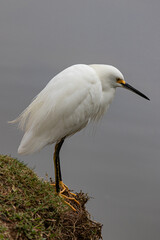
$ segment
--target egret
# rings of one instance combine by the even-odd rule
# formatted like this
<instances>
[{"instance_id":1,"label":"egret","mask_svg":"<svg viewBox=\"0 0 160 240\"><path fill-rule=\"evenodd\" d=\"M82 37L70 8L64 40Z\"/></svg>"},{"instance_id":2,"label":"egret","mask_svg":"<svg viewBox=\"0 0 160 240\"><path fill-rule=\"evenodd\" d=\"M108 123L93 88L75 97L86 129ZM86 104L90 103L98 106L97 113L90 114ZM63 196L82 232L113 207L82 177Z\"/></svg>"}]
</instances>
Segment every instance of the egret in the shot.
<instances>
[{"instance_id":1,"label":"egret","mask_svg":"<svg viewBox=\"0 0 160 240\"><path fill-rule=\"evenodd\" d=\"M73 197L68 197L64 195L65 190L69 190L67 186L63 183L62 178L60 164L60 158L59 156L61 148L66 138L83 129L91 121L96 121L100 119L107 110L114 97L115 93L117 87L121 87L129 90L148 100L150 99L142 93L126 83L122 74L118 69L110 65L98 64L89 65L83 64L78 64L69 67L61 72L52 79L40 93L36 96L28 107L14 120L10 123L19 123L19 127L25 132L18 149L18 153L25 155L38 151L47 145L55 143L55 149L53 158L54 162L55 176L55 185L56 193L62 197L77 200Z\"/></svg>"}]
</instances>

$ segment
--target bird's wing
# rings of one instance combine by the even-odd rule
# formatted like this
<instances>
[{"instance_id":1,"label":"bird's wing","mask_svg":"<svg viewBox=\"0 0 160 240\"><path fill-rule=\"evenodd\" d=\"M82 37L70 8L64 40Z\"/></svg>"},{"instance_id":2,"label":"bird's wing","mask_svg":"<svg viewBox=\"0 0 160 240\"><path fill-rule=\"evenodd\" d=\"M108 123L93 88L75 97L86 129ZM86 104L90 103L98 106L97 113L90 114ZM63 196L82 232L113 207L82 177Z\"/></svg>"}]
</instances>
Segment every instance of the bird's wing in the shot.
<instances>
[{"instance_id":1,"label":"bird's wing","mask_svg":"<svg viewBox=\"0 0 160 240\"><path fill-rule=\"evenodd\" d=\"M86 65L75 65L65 70L52 79L42 91L38 95L28 107L20 116L18 120L23 128L25 125L25 134L21 142L20 146L21 152L25 152L28 153L36 151L48 144L57 141L66 136L73 134L83 128L87 124L90 119L94 118L99 109L100 102L102 93L101 84L94 70L90 67Z\"/></svg>"}]
</instances>

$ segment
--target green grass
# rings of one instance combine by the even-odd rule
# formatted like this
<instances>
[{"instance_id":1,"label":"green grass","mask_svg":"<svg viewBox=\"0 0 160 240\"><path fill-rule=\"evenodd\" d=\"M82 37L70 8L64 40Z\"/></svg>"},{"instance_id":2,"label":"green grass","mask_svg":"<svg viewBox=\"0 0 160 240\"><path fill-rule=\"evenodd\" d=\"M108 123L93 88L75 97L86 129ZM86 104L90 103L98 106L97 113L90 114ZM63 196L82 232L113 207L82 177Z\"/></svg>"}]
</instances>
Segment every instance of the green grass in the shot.
<instances>
[{"instance_id":1,"label":"green grass","mask_svg":"<svg viewBox=\"0 0 160 240\"><path fill-rule=\"evenodd\" d=\"M85 204L88 200L88 196L82 193L78 193L76 198L80 203L80 207L73 203L77 211L75 212L66 204L62 198L54 194L54 188L49 182L45 182L39 179L35 173L25 165L17 160L8 156L0 155L0 229L0 239L31 239L46 240L44 239L67 240L73 239L82 240L94 240L101 239L101 224L93 222L90 218L88 213L85 208Z\"/></svg>"}]
</instances>

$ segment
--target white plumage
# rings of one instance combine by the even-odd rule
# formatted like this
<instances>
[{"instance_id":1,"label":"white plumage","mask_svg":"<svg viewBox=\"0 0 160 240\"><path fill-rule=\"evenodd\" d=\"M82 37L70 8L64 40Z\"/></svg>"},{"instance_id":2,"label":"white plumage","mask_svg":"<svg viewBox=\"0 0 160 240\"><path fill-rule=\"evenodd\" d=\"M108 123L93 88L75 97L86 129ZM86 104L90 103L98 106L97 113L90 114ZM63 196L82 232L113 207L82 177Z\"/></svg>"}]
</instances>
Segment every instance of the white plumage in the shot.
<instances>
[{"instance_id":1,"label":"white plumage","mask_svg":"<svg viewBox=\"0 0 160 240\"><path fill-rule=\"evenodd\" d=\"M129 85L125 83L124 78L121 72L113 66L105 65L92 65L78 64L70 67L61 72L53 78L39 94L35 98L31 103L22 113L19 117L11 122L18 122L21 129L25 130L25 133L18 149L18 153L23 154L29 154L37 151L49 144L59 141L63 138L73 134L85 127L90 120L98 120L104 113L106 111L114 96L116 87L125 87L133 91L146 98L148 98L134 89Z\"/></svg>"}]
</instances>

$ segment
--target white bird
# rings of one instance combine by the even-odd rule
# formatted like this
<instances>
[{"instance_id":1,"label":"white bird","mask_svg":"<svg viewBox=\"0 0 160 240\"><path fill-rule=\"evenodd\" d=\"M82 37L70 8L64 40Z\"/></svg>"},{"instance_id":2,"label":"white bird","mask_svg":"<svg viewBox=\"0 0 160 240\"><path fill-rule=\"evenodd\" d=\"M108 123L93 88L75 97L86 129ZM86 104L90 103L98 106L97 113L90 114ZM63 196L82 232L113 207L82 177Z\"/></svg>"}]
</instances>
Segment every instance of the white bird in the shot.
<instances>
[{"instance_id":1,"label":"white bird","mask_svg":"<svg viewBox=\"0 0 160 240\"><path fill-rule=\"evenodd\" d=\"M67 186L63 184L61 175L59 153L62 145L66 137L68 137L83 129L91 121L95 121L102 117L107 110L114 97L115 93L117 87L122 87L128 89L149 100L146 96L126 83L122 74L118 69L112 66L108 65L97 64L93 65L78 64L70 67L64 70L54 77L46 86L35 98L31 103L20 115L21 116L10 122L13 123L18 122L21 129L25 132L17 152L24 155L38 151L48 144L56 143L54 155L55 179L56 190L57 194L61 194L66 190Z\"/></svg>"}]
</instances>

